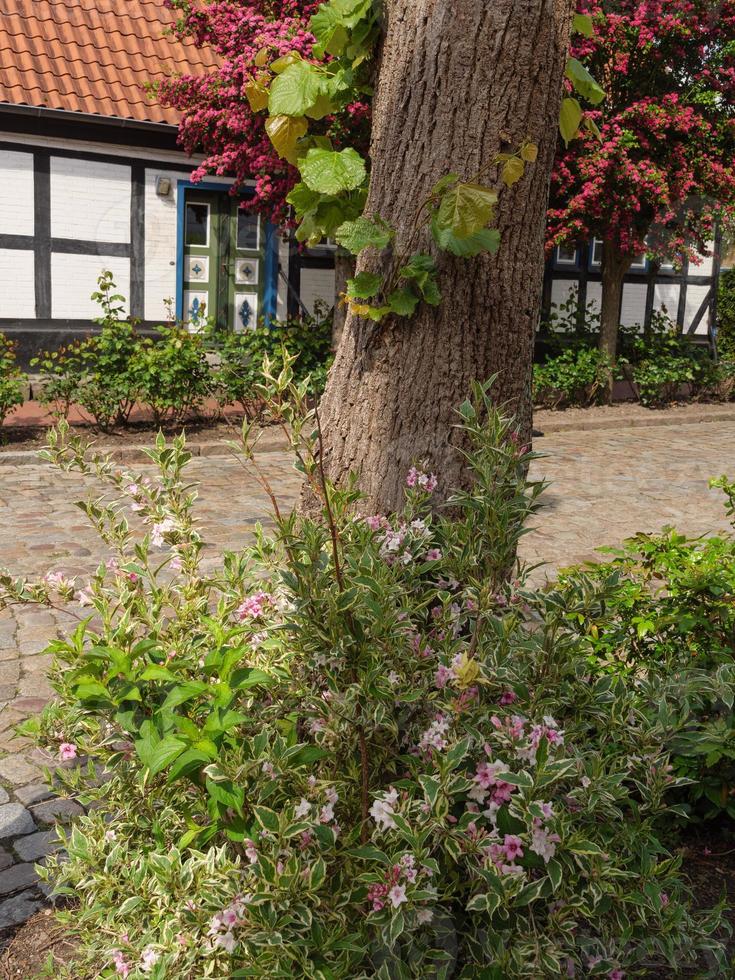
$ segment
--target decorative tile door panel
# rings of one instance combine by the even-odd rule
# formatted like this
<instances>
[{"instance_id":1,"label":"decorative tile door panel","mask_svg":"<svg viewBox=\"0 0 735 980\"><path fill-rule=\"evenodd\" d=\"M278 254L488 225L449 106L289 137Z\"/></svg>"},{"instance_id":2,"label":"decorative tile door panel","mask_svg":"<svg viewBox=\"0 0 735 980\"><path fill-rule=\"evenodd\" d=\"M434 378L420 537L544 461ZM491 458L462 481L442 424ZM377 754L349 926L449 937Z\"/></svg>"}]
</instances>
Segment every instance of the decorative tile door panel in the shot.
<instances>
[{"instance_id":1,"label":"decorative tile door panel","mask_svg":"<svg viewBox=\"0 0 735 980\"><path fill-rule=\"evenodd\" d=\"M183 318L192 331L201 330L211 319L219 330L242 331L255 328L262 316L265 260L264 236L259 217L243 210L238 200L225 193L187 189L184 206Z\"/></svg>"}]
</instances>

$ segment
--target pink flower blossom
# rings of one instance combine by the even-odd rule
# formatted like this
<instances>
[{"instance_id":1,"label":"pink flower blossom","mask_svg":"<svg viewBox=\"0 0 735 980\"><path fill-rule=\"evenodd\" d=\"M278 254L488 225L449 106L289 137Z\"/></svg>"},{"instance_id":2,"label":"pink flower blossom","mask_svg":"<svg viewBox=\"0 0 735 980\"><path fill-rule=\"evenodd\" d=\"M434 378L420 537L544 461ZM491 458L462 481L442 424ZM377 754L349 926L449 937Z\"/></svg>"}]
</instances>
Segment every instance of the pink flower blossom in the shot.
<instances>
[{"instance_id":1,"label":"pink flower blossom","mask_svg":"<svg viewBox=\"0 0 735 980\"><path fill-rule=\"evenodd\" d=\"M393 907L394 908L398 908L399 906L407 901L405 886L401 885L396 885L389 891L388 896Z\"/></svg>"},{"instance_id":2,"label":"pink flower blossom","mask_svg":"<svg viewBox=\"0 0 735 980\"><path fill-rule=\"evenodd\" d=\"M75 743L61 742L59 749L59 757L61 761L67 761L75 759L77 756L77 747Z\"/></svg>"}]
</instances>

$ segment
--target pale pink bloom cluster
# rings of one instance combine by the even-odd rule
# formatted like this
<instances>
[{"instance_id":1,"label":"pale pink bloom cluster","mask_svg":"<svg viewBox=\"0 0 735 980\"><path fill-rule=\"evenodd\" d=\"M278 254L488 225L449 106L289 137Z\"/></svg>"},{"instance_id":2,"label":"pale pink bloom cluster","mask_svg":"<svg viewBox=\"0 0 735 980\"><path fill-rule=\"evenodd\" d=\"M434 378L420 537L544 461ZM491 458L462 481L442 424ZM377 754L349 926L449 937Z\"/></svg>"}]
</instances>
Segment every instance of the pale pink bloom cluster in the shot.
<instances>
[{"instance_id":1,"label":"pale pink bloom cluster","mask_svg":"<svg viewBox=\"0 0 735 980\"><path fill-rule=\"evenodd\" d=\"M409 471L406 480L406 485L412 489L417 488L428 494L432 493L436 490L438 483L437 477L433 473L429 474L412 466Z\"/></svg>"},{"instance_id":2,"label":"pale pink bloom cluster","mask_svg":"<svg viewBox=\"0 0 735 980\"><path fill-rule=\"evenodd\" d=\"M473 781L475 784L468 794L471 799L475 800L478 804L483 805L488 802L496 805L493 813L501 806L510 802L514 788L511 784L497 777L498 772L507 772L507 766L500 762L491 763L483 762L478 765ZM484 748L489 755L489 745Z\"/></svg>"},{"instance_id":3,"label":"pale pink bloom cluster","mask_svg":"<svg viewBox=\"0 0 735 980\"><path fill-rule=\"evenodd\" d=\"M151 543L155 546L160 547L165 544L164 535L177 529L177 523L170 517L166 517L161 521L157 522L152 525L151 534Z\"/></svg>"},{"instance_id":4,"label":"pale pink bloom cluster","mask_svg":"<svg viewBox=\"0 0 735 980\"><path fill-rule=\"evenodd\" d=\"M450 722L443 714L437 714L435 718L430 725L422 735L418 744L418 748L425 753L431 752L432 750L441 751L447 747L448 742L446 736L450 727Z\"/></svg>"},{"instance_id":5,"label":"pale pink bloom cluster","mask_svg":"<svg viewBox=\"0 0 735 980\"><path fill-rule=\"evenodd\" d=\"M160 958L160 954L151 947L147 947L143 952L141 957L140 968L141 972L146 973L150 973Z\"/></svg>"},{"instance_id":6,"label":"pale pink bloom cluster","mask_svg":"<svg viewBox=\"0 0 735 980\"><path fill-rule=\"evenodd\" d=\"M435 685L438 689L442 689L458 678L460 669L468 662L466 654L463 651L458 653L453 657L451 665L448 667L442 664L437 668L434 681Z\"/></svg>"},{"instance_id":7,"label":"pale pink bloom cluster","mask_svg":"<svg viewBox=\"0 0 735 980\"><path fill-rule=\"evenodd\" d=\"M78 591L75 597L80 606L85 607L93 604L93 597L89 585L83 589Z\"/></svg>"},{"instance_id":8,"label":"pale pink bloom cluster","mask_svg":"<svg viewBox=\"0 0 735 980\"><path fill-rule=\"evenodd\" d=\"M132 966L125 958L122 952L118 950L114 950L112 953L112 961L117 974L123 978L127 978L131 972Z\"/></svg>"},{"instance_id":9,"label":"pale pink bloom cluster","mask_svg":"<svg viewBox=\"0 0 735 980\"><path fill-rule=\"evenodd\" d=\"M75 759L77 756L77 748L76 744L67 742L62 742L59 747L59 759L62 761L67 761Z\"/></svg>"},{"instance_id":10,"label":"pale pink bloom cluster","mask_svg":"<svg viewBox=\"0 0 735 980\"><path fill-rule=\"evenodd\" d=\"M237 896L231 903L213 916L211 920L208 932L213 948L221 948L231 955L234 950L237 941L233 931L242 921L246 906L252 897L251 895Z\"/></svg>"},{"instance_id":11,"label":"pale pink bloom cluster","mask_svg":"<svg viewBox=\"0 0 735 980\"><path fill-rule=\"evenodd\" d=\"M493 864L501 874L515 874L522 873L523 869L516 863L516 859L524 857L523 842L519 836L505 833L502 843L491 843L486 851Z\"/></svg>"},{"instance_id":12,"label":"pale pink bloom cluster","mask_svg":"<svg viewBox=\"0 0 735 980\"><path fill-rule=\"evenodd\" d=\"M395 811L395 807L398 801L399 797L397 790L391 786L390 790L382 794L382 797L376 798L371 807L370 814L380 830L385 831L389 829L393 829L397 826L394 819Z\"/></svg>"},{"instance_id":13,"label":"pale pink bloom cluster","mask_svg":"<svg viewBox=\"0 0 735 980\"><path fill-rule=\"evenodd\" d=\"M263 590L258 592L246 598L237 609L235 613L237 619L242 622L248 619L259 618L264 614L266 606L272 602L272 596Z\"/></svg>"},{"instance_id":14,"label":"pale pink bloom cluster","mask_svg":"<svg viewBox=\"0 0 735 980\"><path fill-rule=\"evenodd\" d=\"M73 588L74 586L74 579L67 579L61 571L53 571L46 574L45 581L50 588L59 590Z\"/></svg>"},{"instance_id":15,"label":"pale pink bloom cluster","mask_svg":"<svg viewBox=\"0 0 735 980\"><path fill-rule=\"evenodd\" d=\"M395 910L408 901L406 886L416 882L418 874L414 855L409 853L405 855L387 871L384 881L371 885L368 891L368 899L372 904L373 911L381 911L388 903Z\"/></svg>"},{"instance_id":16,"label":"pale pink bloom cluster","mask_svg":"<svg viewBox=\"0 0 735 980\"><path fill-rule=\"evenodd\" d=\"M443 557L441 549L437 548L433 548L426 552L426 561L438 561Z\"/></svg>"}]
</instances>

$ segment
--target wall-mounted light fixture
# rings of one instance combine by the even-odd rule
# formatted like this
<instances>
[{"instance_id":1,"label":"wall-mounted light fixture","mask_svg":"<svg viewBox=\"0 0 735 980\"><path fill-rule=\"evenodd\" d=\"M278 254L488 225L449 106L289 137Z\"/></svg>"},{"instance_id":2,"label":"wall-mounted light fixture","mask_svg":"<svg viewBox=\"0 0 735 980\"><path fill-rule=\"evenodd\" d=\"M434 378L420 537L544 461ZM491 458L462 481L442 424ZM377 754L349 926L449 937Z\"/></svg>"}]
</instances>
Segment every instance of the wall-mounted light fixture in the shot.
<instances>
[{"instance_id":1,"label":"wall-mounted light fixture","mask_svg":"<svg viewBox=\"0 0 735 980\"><path fill-rule=\"evenodd\" d=\"M161 197L167 197L170 195L172 187L172 182L170 178L166 176L157 176L155 186L157 195Z\"/></svg>"}]
</instances>

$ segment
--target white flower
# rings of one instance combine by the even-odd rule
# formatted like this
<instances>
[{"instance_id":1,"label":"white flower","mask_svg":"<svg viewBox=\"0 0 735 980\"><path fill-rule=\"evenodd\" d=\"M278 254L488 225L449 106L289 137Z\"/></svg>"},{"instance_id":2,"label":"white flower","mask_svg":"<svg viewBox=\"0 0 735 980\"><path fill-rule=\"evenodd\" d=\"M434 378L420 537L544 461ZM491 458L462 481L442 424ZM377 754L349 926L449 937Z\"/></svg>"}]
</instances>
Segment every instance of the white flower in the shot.
<instances>
[{"instance_id":1,"label":"white flower","mask_svg":"<svg viewBox=\"0 0 735 980\"><path fill-rule=\"evenodd\" d=\"M389 891L388 896L393 907L394 908L398 908L399 906L407 901L405 886L401 885L396 885Z\"/></svg>"},{"instance_id":2,"label":"white flower","mask_svg":"<svg viewBox=\"0 0 735 980\"><path fill-rule=\"evenodd\" d=\"M142 973L149 973L160 958L160 954L158 953L149 946L142 954L140 968Z\"/></svg>"},{"instance_id":3,"label":"white flower","mask_svg":"<svg viewBox=\"0 0 735 980\"><path fill-rule=\"evenodd\" d=\"M388 675L387 679L391 685L395 685L399 683L400 677L396 671L391 671Z\"/></svg>"},{"instance_id":4,"label":"white flower","mask_svg":"<svg viewBox=\"0 0 735 980\"><path fill-rule=\"evenodd\" d=\"M86 588L76 593L76 599L80 606L88 606L93 604L93 600L91 595Z\"/></svg>"},{"instance_id":5,"label":"white flower","mask_svg":"<svg viewBox=\"0 0 735 980\"><path fill-rule=\"evenodd\" d=\"M231 930L226 933L216 936L213 941L214 945L223 948L227 953L232 954L236 944L236 940Z\"/></svg>"},{"instance_id":6,"label":"white flower","mask_svg":"<svg viewBox=\"0 0 735 980\"><path fill-rule=\"evenodd\" d=\"M170 517L166 517L162 521L153 524L151 532L151 541L154 546L163 546L164 542L163 535L175 529L176 525L175 521Z\"/></svg>"},{"instance_id":7,"label":"white flower","mask_svg":"<svg viewBox=\"0 0 735 980\"><path fill-rule=\"evenodd\" d=\"M373 802L370 813L378 826L382 831L395 828L396 824L394 818L394 806L398 800L398 793L393 787L391 790L383 795L383 799L377 799Z\"/></svg>"},{"instance_id":8,"label":"white flower","mask_svg":"<svg viewBox=\"0 0 735 980\"><path fill-rule=\"evenodd\" d=\"M417 914L417 920L420 925L426 924L430 923L433 919L434 912L430 909L420 909Z\"/></svg>"},{"instance_id":9,"label":"white flower","mask_svg":"<svg viewBox=\"0 0 735 980\"><path fill-rule=\"evenodd\" d=\"M311 814L311 805L308 800L302 797L300 802L294 811L294 815L298 820Z\"/></svg>"},{"instance_id":10,"label":"white flower","mask_svg":"<svg viewBox=\"0 0 735 980\"><path fill-rule=\"evenodd\" d=\"M320 814L320 822L325 824L331 822L334 818L334 812L333 805L330 803L322 807Z\"/></svg>"},{"instance_id":11,"label":"white flower","mask_svg":"<svg viewBox=\"0 0 735 980\"><path fill-rule=\"evenodd\" d=\"M530 850L542 857L547 864L554 856L556 852L556 835L549 835L545 829L541 828L535 828L532 835L532 842L530 846Z\"/></svg>"},{"instance_id":12,"label":"white flower","mask_svg":"<svg viewBox=\"0 0 735 980\"><path fill-rule=\"evenodd\" d=\"M325 792L326 800L331 804L335 806L339 799L339 796L336 790L332 787L328 787Z\"/></svg>"}]
</instances>

